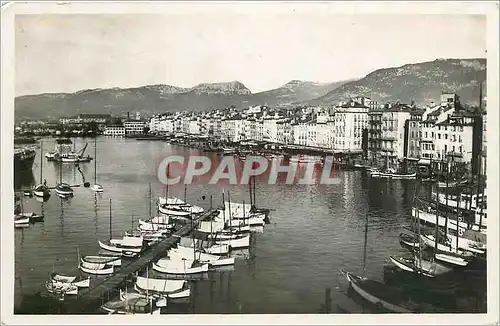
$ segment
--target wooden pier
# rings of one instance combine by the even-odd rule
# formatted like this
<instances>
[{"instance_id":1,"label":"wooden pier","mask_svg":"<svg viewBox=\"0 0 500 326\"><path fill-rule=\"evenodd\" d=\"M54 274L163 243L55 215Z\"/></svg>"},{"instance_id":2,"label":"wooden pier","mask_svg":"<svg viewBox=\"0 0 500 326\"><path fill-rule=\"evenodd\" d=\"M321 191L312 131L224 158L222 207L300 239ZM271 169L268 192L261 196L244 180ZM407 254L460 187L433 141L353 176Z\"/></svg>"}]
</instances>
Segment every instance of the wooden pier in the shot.
<instances>
[{"instance_id":1,"label":"wooden pier","mask_svg":"<svg viewBox=\"0 0 500 326\"><path fill-rule=\"evenodd\" d=\"M102 304L103 300L108 300L112 298L111 293L115 292L119 288L126 285L127 280L131 279L135 275L141 272L154 261L166 256L167 250L179 242L181 236L185 236L192 232L194 227L198 222L206 219L214 215L218 211L213 209L194 219L192 223L188 223L169 237L153 246L145 251L137 258L131 260L129 264L123 265L115 273L104 279L92 278L89 288L79 289L76 300L67 300L69 309L70 306L80 306L76 309L79 310L86 306L86 309L90 308L89 305L94 306L96 310ZM77 301L81 304L72 304L71 301Z\"/></svg>"}]
</instances>

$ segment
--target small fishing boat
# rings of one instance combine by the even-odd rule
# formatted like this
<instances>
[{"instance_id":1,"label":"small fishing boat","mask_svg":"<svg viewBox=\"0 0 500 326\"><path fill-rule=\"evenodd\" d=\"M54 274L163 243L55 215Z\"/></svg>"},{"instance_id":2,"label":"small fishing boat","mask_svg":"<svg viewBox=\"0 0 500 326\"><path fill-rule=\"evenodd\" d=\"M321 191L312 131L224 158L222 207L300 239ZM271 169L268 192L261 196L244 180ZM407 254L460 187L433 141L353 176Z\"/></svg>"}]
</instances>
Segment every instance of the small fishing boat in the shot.
<instances>
[{"instance_id":1,"label":"small fishing boat","mask_svg":"<svg viewBox=\"0 0 500 326\"><path fill-rule=\"evenodd\" d=\"M149 222L144 221L140 219L139 220L138 229L142 231L157 231L162 230L166 231L175 227L175 224L156 224Z\"/></svg>"},{"instance_id":2,"label":"small fishing boat","mask_svg":"<svg viewBox=\"0 0 500 326\"><path fill-rule=\"evenodd\" d=\"M146 299L149 296L147 295L135 292L129 293L131 292L123 291L120 288L120 295L119 297L121 301L127 301L134 300L140 298ZM166 307L167 305L167 297L163 296L156 295L152 295L150 296L154 300L156 307Z\"/></svg>"},{"instance_id":3,"label":"small fishing boat","mask_svg":"<svg viewBox=\"0 0 500 326\"><path fill-rule=\"evenodd\" d=\"M49 198L51 194L50 190L47 186L45 180L42 184L43 176L43 172L42 174L43 168L43 157L44 156L40 155L40 184L36 185L33 189L33 193L36 197L41 198ZM43 143L41 140L40 145L40 153L43 153Z\"/></svg>"},{"instance_id":4,"label":"small fishing boat","mask_svg":"<svg viewBox=\"0 0 500 326\"><path fill-rule=\"evenodd\" d=\"M88 263L84 262L85 263L81 263L79 267L81 271L88 274L97 275L106 275L113 274L114 272L114 265L99 264L92 263ZM93 267L98 265L98 268Z\"/></svg>"},{"instance_id":5,"label":"small fishing boat","mask_svg":"<svg viewBox=\"0 0 500 326\"><path fill-rule=\"evenodd\" d=\"M174 216L183 217L188 217L191 213L182 206L177 205L173 205L165 204L159 206L159 212L163 214Z\"/></svg>"},{"instance_id":6,"label":"small fishing boat","mask_svg":"<svg viewBox=\"0 0 500 326\"><path fill-rule=\"evenodd\" d=\"M405 305L406 298L401 290L397 288L389 286L383 283L368 279L364 277L357 276L345 271L341 271L345 276L356 293L357 293L364 299L380 308L382 308L392 312L401 313L412 313L411 309Z\"/></svg>"},{"instance_id":7,"label":"small fishing boat","mask_svg":"<svg viewBox=\"0 0 500 326\"><path fill-rule=\"evenodd\" d=\"M75 276L68 276L55 273L52 273L50 282L51 282L55 285L73 285L80 288L88 288L90 285L90 277L84 279L79 281L74 281L78 278Z\"/></svg>"},{"instance_id":8,"label":"small fishing boat","mask_svg":"<svg viewBox=\"0 0 500 326\"><path fill-rule=\"evenodd\" d=\"M452 241L451 237L447 237L441 236L443 237L438 237L437 250L448 253L454 253L459 254L463 256L467 256L471 257L475 254L462 249L459 245L458 249L455 242ZM421 239L423 243L429 247L435 247L435 236L432 234L421 234Z\"/></svg>"},{"instance_id":9,"label":"small fishing boat","mask_svg":"<svg viewBox=\"0 0 500 326\"><path fill-rule=\"evenodd\" d=\"M420 259L416 257L413 259L409 259L402 257L397 258L390 256L391 262L402 270L423 275L429 277L433 277L450 272L452 268L438 263L435 261L431 261L424 259L425 258Z\"/></svg>"},{"instance_id":10,"label":"small fishing boat","mask_svg":"<svg viewBox=\"0 0 500 326\"><path fill-rule=\"evenodd\" d=\"M396 172L398 171L391 169L386 170L388 171L381 172L374 174L370 174L371 176L372 177L388 179L399 180L411 180L416 179L417 175L417 173L410 173Z\"/></svg>"},{"instance_id":11,"label":"small fishing boat","mask_svg":"<svg viewBox=\"0 0 500 326\"><path fill-rule=\"evenodd\" d=\"M19 215L15 215L14 218L14 226L17 228L22 228L29 227L30 223L30 218L25 216Z\"/></svg>"},{"instance_id":12,"label":"small fishing boat","mask_svg":"<svg viewBox=\"0 0 500 326\"><path fill-rule=\"evenodd\" d=\"M253 217L242 219L232 219L228 224L232 226L233 227L242 226L264 226L265 224L265 217L263 216L256 216L258 217Z\"/></svg>"},{"instance_id":13,"label":"small fishing boat","mask_svg":"<svg viewBox=\"0 0 500 326\"><path fill-rule=\"evenodd\" d=\"M250 235L248 235L243 237L234 239L224 240L216 240L216 244L228 245L231 249L247 248L250 244Z\"/></svg>"},{"instance_id":14,"label":"small fishing boat","mask_svg":"<svg viewBox=\"0 0 500 326\"><path fill-rule=\"evenodd\" d=\"M450 254L446 253L436 253L435 255L435 259L455 266L459 266L463 267L467 266L470 261L463 258L457 255Z\"/></svg>"},{"instance_id":15,"label":"small fishing boat","mask_svg":"<svg viewBox=\"0 0 500 326\"><path fill-rule=\"evenodd\" d=\"M69 283L67 284L73 283L76 279L78 277L74 276L70 276L54 273L52 273L51 276L51 280L54 282L65 283Z\"/></svg>"},{"instance_id":16,"label":"small fishing boat","mask_svg":"<svg viewBox=\"0 0 500 326\"><path fill-rule=\"evenodd\" d=\"M159 315L161 308L156 306L152 298L143 298L142 297L124 301L120 300L107 302L101 306L101 310L102 310L111 314L144 314Z\"/></svg>"},{"instance_id":17,"label":"small fishing boat","mask_svg":"<svg viewBox=\"0 0 500 326\"><path fill-rule=\"evenodd\" d=\"M418 238L416 236L407 234L405 233L401 233L399 236L400 243L409 247L414 248L418 248L420 245Z\"/></svg>"},{"instance_id":18,"label":"small fishing boat","mask_svg":"<svg viewBox=\"0 0 500 326\"><path fill-rule=\"evenodd\" d=\"M96 264L106 264L116 266L121 266L121 257L119 256L85 256L81 258L81 262L83 263Z\"/></svg>"},{"instance_id":19,"label":"small fishing boat","mask_svg":"<svg viewBox=\"0 0 500 326\"><path fill-rule=\"evenodd\" d=\"M140 293L147 291L151 291L154 293L172 293L177 292L183 290L186 285L187 284L185 280L158 279L154 279L140 276L137 276L135 284L135 289Z\"/></svg>"},{"instance_id":20,"label":"small fishing boat","mask_svg":"<svg viewBox=\"0 0 500 326\"><path fill-rule=\"evenodd\" d=\"M109 244L104 243L100 241L98 241L101 248L108 251L116 252L120 252L124 255L126 252L133 253L138 253L142 252L144 244L144 239L141 237L135 237L125 236L121 239L111 239Z\"/></svg>"},{"instance_id":21,"label":"small fishing boat","mask_svg":"<svg viewBox=\"0 0 500 326\"><path fill-rule=\"evenodd\" d=\"M174 197L168 197L165 201L165 197L159 197L158 202L160 206L163 205L175 205L180 206L185 210L193 213L194 214L200 214L204 212L204 208L194 205L192 205L178 198Z\"/></svg>"},{"instance_id":22,"label":"small fishing boat","mask_svg":"<svg viewBox=\"0 0 500 326\"><path fill-rule=\"evenodd\" d=\"M73 196L74 191L73 190L69 184L65 183L60 183L56 186L55 190L57 194L64 197Z\"/></svg>"},{"instance_id":23,"label":"small fishing boat","mask_svg":"<svg viewBox=\"0 0 500 326\"><path fill-rule=\"evenodd\" d=\"M176 257L173 257L173 259L161 259L153 264L153 269L158 272L166 274L179 275L193 274L204 273L208 272L209 266L207 263L203 264L199 266L195 266L194 261Z\"/></svg>"},{"instance_id":24,"label":"small fishing boat","mask_svg":"<svg viewBox=\"0 0 500 326\"><path fill-rule=\"evenodd\" d=\"M202 263L206 263L213 267L218 266L223 266L234 265L235 259L234 257L222 257L218 255L208 254L200 251L196 251L194 256L198 262ZM173 248L168 251L168 256L172 259L189 259L193 257L192 249L184 247Z\"/></svg>"},{"instance_id":25,"label":"small fishing boat","mask_svg":"<svg viewBox=\"0 0 500 326\"><path fill-rule=\"evenodd\" d=\"M229 253L230 249L229 245L227 244L215 244L207 248L203 249L204 252L215 255L226 255Z\"/></svg>"},{"instance_id":26,"label":"small fishing boat","mask_svg":"<svg viewBox=\"0 0 500 326\"><path fill-rule=\"evenodd\" d=\"M71 283L64 283L48 281L45 283L45 287L48 292L54 294L73 295L77 295L78 293L78 287L75 285Z\"/></svg>"},{"instance_id":27,"label":"small fishing boat","mask_svg":"<svg viewBox=\"0 0 500 326\"><path fill-rule=\"evenodd\" d=\"M33 194L37 197L42 198L49 198L51 194L50 193L50 188L43 184L38 184L40 185L36 185L33 190Z\"/></svg>"}]
</instances>

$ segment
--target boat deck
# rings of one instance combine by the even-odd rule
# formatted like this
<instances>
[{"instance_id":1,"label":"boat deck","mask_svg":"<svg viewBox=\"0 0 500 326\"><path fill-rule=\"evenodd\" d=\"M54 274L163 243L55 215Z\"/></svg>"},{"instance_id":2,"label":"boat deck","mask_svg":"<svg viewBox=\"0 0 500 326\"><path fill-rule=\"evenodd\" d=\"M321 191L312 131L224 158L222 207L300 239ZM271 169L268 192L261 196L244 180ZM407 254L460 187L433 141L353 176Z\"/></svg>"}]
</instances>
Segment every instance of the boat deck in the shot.
<instances>
[{"instance_id":1,"label":"boat deck","mask_svg":"<svg viewBox=\"0 0 500 326\"><path fill-rule=\"evenodd\" d=\"M141 256L132 260L128 264L124 265L115 273L104 279L98 278L91 279L91 283L89 288L80 289L77 298L88 299L93 301L98 299L100 303L102 299L107 300L110 293L126 283L125 282L135 274L143 270L154 261L165 256L167 250L178 242L181 236L185 236L191 232L193 228L192 223L188 223L171 236L143 252ZM197 222L206 219L215 213L216 209L206 212L194 220Z\"/></svg>"}]
</instances>

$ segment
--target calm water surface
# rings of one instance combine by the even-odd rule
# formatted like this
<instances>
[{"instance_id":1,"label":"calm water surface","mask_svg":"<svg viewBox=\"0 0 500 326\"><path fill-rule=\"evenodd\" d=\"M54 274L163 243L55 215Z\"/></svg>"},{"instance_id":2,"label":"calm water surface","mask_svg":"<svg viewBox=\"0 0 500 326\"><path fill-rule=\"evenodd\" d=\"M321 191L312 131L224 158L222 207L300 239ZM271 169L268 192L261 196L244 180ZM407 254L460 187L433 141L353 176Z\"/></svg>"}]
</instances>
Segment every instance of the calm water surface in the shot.
<instances>
[{"instance_id":1,"label":"calm water surface","mask_svg":"<svg viewBox=\"0 0 500 326\"><path fill-rule=\"evenodd\" d=\"M369 220L366 260L366 276L378 280L382 280L382 266L388 263L389 256L406 253L399 245L398 236L404 226L409 224L409 213L413 191L413 183L370 180L357 171L337 173L341 180L340 185L270 185L257 182L257 205L274 209L271 214L271 224L266 225L264 232L254 234L252 247L240 254L232 271L210 273L210 280L196 282L194 297L189 307L180 305L171 309L183 312L210 313L318 313L325 300L325 288L331 288L332 304L353 304L346 295L347 283L339 272L340 268L359 274L363 273L363 258L365 219ZM40 290L53 269L64 274L77 273L77 248L82 256L95 254L100 250L97 241L109 239L109 200L112 199L112 234L119 237L141 218L146 219L149 213L149 182L152 187L152 207L156 197L164 195L164 188L156 176L157 165L167 152L200 154L197 150L171 146L165 142L102 138L97 139L97 161L98 181L105 189L103 194L96 195L88 188L75 188L74 197L68 202L62 202L54 192L48 202L42 204L33 198L24 198L24 211L44 212L45 222L36 224L27 229L15 231L15 266L17 303L21 293L32 293ZM248 187L242 186L212 186L199 184L187 187L187 201L209 209L212 195L214 204L221 203L221 194L224 189L231 191L231 201L249 203ZM82 176L93 184L95 163L81 164L81 173L71 164L63 165L62 179L71 184L82 183ZM59 165L43 159L43 177L50 186L59 181ZM40 170L40 152L38 152L32 175L18 177L16 186L38 182ZM184 198L184 185L170 187L169 195ZM89 142L88 151L94 156L93 139L77 139L76 149ZM44 141L44 153L54 149L54 139Z\"/></svg>"}]
</instances>

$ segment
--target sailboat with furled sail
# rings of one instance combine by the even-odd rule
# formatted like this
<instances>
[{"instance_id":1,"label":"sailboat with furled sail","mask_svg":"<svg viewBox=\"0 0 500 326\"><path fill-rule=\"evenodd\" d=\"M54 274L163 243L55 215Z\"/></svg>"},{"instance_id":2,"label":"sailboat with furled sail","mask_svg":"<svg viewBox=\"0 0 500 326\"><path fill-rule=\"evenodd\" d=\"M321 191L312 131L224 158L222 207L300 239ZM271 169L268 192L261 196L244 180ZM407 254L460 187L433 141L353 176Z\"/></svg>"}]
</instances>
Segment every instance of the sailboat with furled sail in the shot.
<instances>
[{"instance_id":1,"label":"sailboat with furled sail","mask_svg":"<svg viewBox=\"0 0 500 326\"><path fill-rule=\"evenodd\" d=\"M49 198L51 194L50 192L50 188L47 186L45 181L42 181L43 159L43 141L41 141L40 144L40 183L33 188L33 194L37 197L45 199Z\"/></svg>"},{"instance_id":2,"label":"sailboat with furled sail","mask_svg":"<svg viewBox=\"0 0 500 326\"><path fill-rule=\"evenodd\" d=\"M103 186L97 183L97 137L94 137L94 183L91 187L91 191L92 190L95 192L103 192Z\"/></svg>"},{"instance_id":3,"label":"sailboat with furled sail","mask_svg":"<svg viewBox=\"0 0 500 326\"><path fill-rule=\"evenodd\" d=\"M69 184L63 182L62 179L62 165L59 165L59 183L56 185L55 190L59 197L63 198L68 198L73 196L73 190Z\"/></svg>"},{"instance_id":4,"label":"sailboat with furled sail","mask_svg":"<svg viewBox=\"0 0 500 326\"><path fill-rule=\"evenodd\" d=\"M417 215L416 219L418 235L418 250L412 250L412 254L411 258L397 257L390 256L390 261L401 270L429 277L433 277L450 272L452 268L438 262L440 256L438 256L438 244L437 240L438 234L438 223L435 224L435 235L434 252L430 259L422 256L422 242L420 221ZM436 215L436 221L438 217L438 212Z\"/></svg>"}]
</instances>

